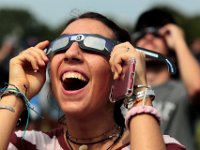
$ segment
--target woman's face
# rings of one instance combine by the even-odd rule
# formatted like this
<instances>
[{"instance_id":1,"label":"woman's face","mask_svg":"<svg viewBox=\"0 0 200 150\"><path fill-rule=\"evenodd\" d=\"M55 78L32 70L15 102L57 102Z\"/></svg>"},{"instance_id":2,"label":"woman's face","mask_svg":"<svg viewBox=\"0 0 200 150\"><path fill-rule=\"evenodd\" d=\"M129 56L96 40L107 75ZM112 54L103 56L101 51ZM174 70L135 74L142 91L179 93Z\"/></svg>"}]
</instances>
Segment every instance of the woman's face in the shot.
<instances>
[{"instance_id":1,"label":"woman's face","mask_svg":"<svg viewBox=\"0 0 200 150\"><path fill-rule=\"evenodd\" d=\"M146 35L139 40L137 42L137 46L140 47L155 51L156 52L158 52L166 56L168 52L168 50L165 42L163 38L159 36L160 37L156 36L152 35L154 34L148 33Z\"/></svg>"},{"instance_id":2,"label":"woman's face","mask_svg":"<svg viewBox=\"0 0 200 150\"><path fill-rule=\"evenodd\" d=\"M55 96L62 110L66 113L75 113L80 114L82 111L85 114L97 111L103 108L110 107L108 99L112 82L112 75L108 59L110 59L101 55L93 53L89 53L80 49L77 42L74 42L69 49L62 53L55 54L51 60L50 69L51 67L51 73L50 71L52 87ZM111 29L99 21L91 19L79 19L69 24L63 32L62 34L97 34L112 39L114 35Z\"/></svg>"}]
</instances>

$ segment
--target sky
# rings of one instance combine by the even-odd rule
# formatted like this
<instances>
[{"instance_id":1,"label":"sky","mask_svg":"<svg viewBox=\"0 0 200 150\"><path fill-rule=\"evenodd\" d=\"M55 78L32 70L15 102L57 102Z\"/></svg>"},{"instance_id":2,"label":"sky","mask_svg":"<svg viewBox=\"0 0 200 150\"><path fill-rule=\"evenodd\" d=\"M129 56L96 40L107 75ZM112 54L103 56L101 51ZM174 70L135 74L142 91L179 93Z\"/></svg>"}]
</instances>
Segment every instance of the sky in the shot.
<instances>
[{"instance_id":1,"label":"sky","mask_svg":"<svg viewBox=\"0 0 200 150\"><path fill-rule=\"evenodd\" d=\"M182 13L189 16L200 14L200 0L0 0L0 8L22 8L28 10L37 19L53 28L60 25L69 18L74 15L80 12L91 11L95 11L111 16L115 17L115 20L122 24L126 24L133 25L139 15L146 10L154 6L161 5L168 6L176 9Z\"/></svg>"}]
</instances>

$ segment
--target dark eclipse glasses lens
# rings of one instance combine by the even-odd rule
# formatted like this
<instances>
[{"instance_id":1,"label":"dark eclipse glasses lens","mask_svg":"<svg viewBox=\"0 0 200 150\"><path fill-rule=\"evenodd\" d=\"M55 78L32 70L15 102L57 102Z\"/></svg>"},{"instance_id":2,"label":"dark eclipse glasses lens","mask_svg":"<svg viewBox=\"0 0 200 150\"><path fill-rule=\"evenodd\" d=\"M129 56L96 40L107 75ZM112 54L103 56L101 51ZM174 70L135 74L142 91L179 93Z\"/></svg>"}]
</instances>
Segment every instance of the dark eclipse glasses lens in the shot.
<instances>
[{"instance_id":1,"label":"dark eclipse glasses lens","mask_svg":"<svg viewBox=\"0 0 200 150\"><path fill-rule=\"evenodd\" d=\"M54 54L58 52L66 50L70 47L73 42L78 42L80 48L86 51L96 52L104 55L108 55L109 56L113 48L117 43L113 40L109 39L99 35L91 34L74 34L68 35L66 34L61 36L52 42L46 51L47 55L52 54Z\"/></svg>"},{"instance_id":2,"label":"dark eclipse glasses lens","mask_svg":"<svg viewBox=\"0 0 200 150\"><path fill-rule=\"evenodd\" d=\"M157 37L160 37L160 34L158 28L152 27L147 27L142 30L137 32L136 32L131 35L132 41L135 43L136 42L142 38L147 34L151 34Z\"/></svg>"},{"instance_id":3,"label":"dark eclipse glasses lens","mask_svg":"<svg viewBox=\"0 0 200 150\"><path fill-rule=\"evenodd\" d=\"M60 52L65 51L70 47L73 42L78 42L80 48L86 51L88 51L105 55L106 56L110 56L110 54L115 45L117 45L119 42L109 39L99 35L93 34L73 34L67 35L69 34L66 34L62 35L58 38L52 42L51 42L49 47L45 49L46 54L49 55L53 55L56 53ZM157 59L166 63L168 67L169 72L173 74L177 73L176 72L176 69L174 63L168 58L159 53L146 49L138 47L135 47L137 51L141 51L142 52L148 57L152 58Z\"/></svg>"}]
</instances>

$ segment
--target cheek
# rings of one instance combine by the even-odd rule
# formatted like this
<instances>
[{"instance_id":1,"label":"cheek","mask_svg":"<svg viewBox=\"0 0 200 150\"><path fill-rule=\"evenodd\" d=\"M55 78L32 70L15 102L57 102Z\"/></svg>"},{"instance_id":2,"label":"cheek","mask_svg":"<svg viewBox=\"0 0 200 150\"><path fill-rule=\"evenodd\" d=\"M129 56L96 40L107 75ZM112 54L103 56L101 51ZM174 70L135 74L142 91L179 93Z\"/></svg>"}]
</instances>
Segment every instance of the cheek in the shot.
<instances>
[{"instance_id":1,"label":"cheek","mask_svg":"<svg viewBox=\"0 0 200 150\"><path fill-rule=\"evenodd\" d=\"M93 80L94 84L94 88L97 90L97 94L98 94L102 95L100 97L102 98L106 96L107 96L108 92L110 92L112 81L112 74L109 62L106 60L102 60L104 61L96 61L95 64L96 65L90 66ZM98 92L101 91L101 94Z\"/></svg>"},{"instance_id":2,"label":"cheek","mask_svg":"<svg viewBox=\"0 0 200 150\"><path fill-rule=\"evenodd\" d=\"M54 55L54 56L50 58L50 62L49 66L51 74L54 73L56 73L58 68L61 63L61 61L62 61L64 56L59 54L58 54Z\"/></svg>"},{"instance_id":3,"label":"cheek","mask_svg":"<svg viewBox=\"0 0 200 150\"><path fill-rule=\"evenodd\" d=\"M96 76L97 77L99 77L99 79L106 77L106 76L109 77L111 76L111 70L110 65L107 59L99 57L95 59L95 56L94 59L92 63L89 63L89 68L91 68L92 74Z\"/></svg>"},{"instance_id":4,"label":"cheek","mask_svg":"<svg viewBox=\"0 0 200 150\"><path fill-rule=\"evenodd\" d=\"M144 42L143 41L145 40L140 40L136 42L136 45L140 47L142 47Z\"/></svg>"},{"instance_id":5,"label":"cheek","mask_svg":"<svg viewBox=\"0 0 200 150\"><path fill-rule=\"evenodd\" d=\"M161 41L157 41L157 44L158 52L164 55L167 55L168 51L166 44L162 41L160 40Z\"/></svg>"},{"instance_id":6,"label":"cheek","mask_svg":"<svg viewBox=\"0 0 200 150\"><path fill-rule=\"evenodd\" d=\"M51 84L53 84L54 86L56 79L57 81L57 75L58 69L62 59L64 58L62 56L58 54L59 55L56 55L51 58L50 59L50 63L48 65L48 71L49 77L51 80Z\"/></svg>"}]
</instances>

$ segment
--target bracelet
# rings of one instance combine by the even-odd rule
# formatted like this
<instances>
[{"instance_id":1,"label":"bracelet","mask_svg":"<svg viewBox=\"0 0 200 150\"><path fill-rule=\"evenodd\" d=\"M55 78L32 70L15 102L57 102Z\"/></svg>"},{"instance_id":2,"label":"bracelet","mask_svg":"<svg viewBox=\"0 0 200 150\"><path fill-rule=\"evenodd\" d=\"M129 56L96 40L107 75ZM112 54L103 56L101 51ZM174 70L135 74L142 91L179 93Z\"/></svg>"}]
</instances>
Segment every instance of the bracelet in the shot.
<instances>
[{"instance_id":1,"label":"bracelet","mask_svg":"<svg viewBox=\"0 0 200 150\"><path fill-rule=\"evenodd\" d=\"M12 112L15 112L15 109L13 107L2 105L0 105L0 109L4 109L8 110Z\"/></svg>"},{"instance_id":2,"label":"bracelet","mask_svg":"<svg viewBox=\"0 0 200 150\"><path fill-rule=\"evenodd\" d=\"M136 85L135 84L134 89L139 88L146 88L151 89L151 86L149 85Z\"/></svg>"},{"instance_id":3,"label":"bracelet","mask_svg":"<svg viewBox=\"0 0 200 150\"><path fill-rule=\"evenodd\" d=\"M32 106L31 108L31 104L25 95L21 92L20 91L15 85L11 84L8 84L11 86L15 88L8 88L6 87L0 90L0 98L2 98L4 96L10 95L14 95L20 98L23 102L24 103L28 113L27 119L23 135L22 134L22 139L24 139L25 133L28 127L30 115L30 109L36 113L39 114L37 111L36 112ZM6 106L8 107L4 107L3 105L2 109L7 109L11 111L13 110L12 107ZM39 115L42 119L43 119L43 117ZM28 89L24 86L26 89L26 90Z\"/></svg>"},{"instance_id":4,"label":"bracelet","mask_svg":"<svg viewBox=\"0 0 200 150\"><path fill-rule=\"evenodd\" d=\"M145 89L147 90L140 91L135 94L134 93L134 98L137 100L142 98L145 97L150 97L153 101L155 97L155 92L151 89Z\"/></svg>"},{"instance_id":5,"label":"bracelet","mask_svg":"<svg viewBox=\"0 0 200 150\"><path fill-rule=\"evenodd\" d=\"M18 91L14 91L13 89L7 89L0 95L0 99L1 99L5 96L11 95L15 95L17 97L23 98L19 96Z\"/></svg>"},{"instance_id":6,"label":"bracelet","mask_svg":"<svg viewBox=\"0 0 200 150\"><path fill-rule=\"evenodd\" d=\"M0 89L0 92L1 94L8 90L13 91L15 91L20 92L18 88L16 88L18 87L13 84L9 84L5 83L6 86L4 88ZM12 86L14 88L8 88L8 86Z\"/></svg>"},{"instance_id":7,"label":"bracelet","mask_svg":"<svg viewBox=\"0 0 200 150\"><path fill-rule=\"evenodd\" d=\"M138 92L131 97L129 98L124 99L124 104L125 108L129 109L130 108L135 104L141 101L143 101L143 105L145 105L145 101L148 96L152 101L153 101L155 97L155 94L153 90L151 89L146 89L142 91L140 91Z\"/></svg>"},{"instance_id":8,"label":"bracelet","mask_svg":"<svg viewBox=\"0 0 200 150\"><path fill-rule=\"evenodd\" d=\"M159 113L154 107L145 105L144 106L140 106L132 107L127 113L125 117L125 124L127 129L129 129L130 120L135 116L137 115L144 114L148 114L154 116L158 121L160 124L160 115Z\"/></svg>"}]
</instances>

